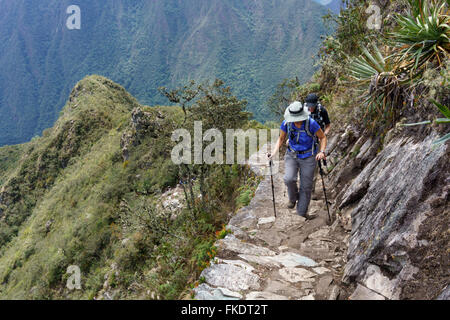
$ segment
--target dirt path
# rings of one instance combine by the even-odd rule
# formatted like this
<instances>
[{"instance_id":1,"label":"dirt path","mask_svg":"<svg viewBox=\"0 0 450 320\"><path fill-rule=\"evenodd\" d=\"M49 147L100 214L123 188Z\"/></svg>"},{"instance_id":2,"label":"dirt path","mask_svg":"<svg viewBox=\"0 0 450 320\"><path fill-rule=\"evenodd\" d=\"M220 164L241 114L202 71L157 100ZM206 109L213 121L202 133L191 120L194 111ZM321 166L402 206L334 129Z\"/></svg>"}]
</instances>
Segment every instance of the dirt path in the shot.
<instances>
[{"instance_id":1,"label":"dirt path","mask_svg":"<svg viewBox=\"0 0 450 320\"><path fill-rule=\"evenodd\" d=\"M327 214L320 176L317 180L316 192L319 198L311 201L309 213L317 217L308 221L297 215L295 209L287 209L287 193L283 180L284 160L274 164L279 166L279 172L273 175L275 188L277 217L274 216L270 175L265 176L249 206L241 209L231 218L228 228L234 232L216 243L218 253L211 266L203 271L200 278L202 283L195 290L197 300L239 299L254 300L288 300L339 299L340 281L345 263L345 257L349 235L344 232L336 222L331 226L327 226ZM250 158L249 163L255 172L262 174L268 169L263 155L259 163L256 154ZM266 149L262 148L260 155L264 154Z\"/></svg>"}]
</instances>

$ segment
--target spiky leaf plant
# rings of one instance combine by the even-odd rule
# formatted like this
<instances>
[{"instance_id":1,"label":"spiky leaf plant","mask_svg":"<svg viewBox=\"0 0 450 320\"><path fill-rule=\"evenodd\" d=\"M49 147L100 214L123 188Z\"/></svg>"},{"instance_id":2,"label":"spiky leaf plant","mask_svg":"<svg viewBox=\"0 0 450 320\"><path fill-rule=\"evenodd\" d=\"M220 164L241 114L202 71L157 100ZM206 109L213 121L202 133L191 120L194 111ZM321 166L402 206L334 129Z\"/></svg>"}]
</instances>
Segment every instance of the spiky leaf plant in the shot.
<instances>
[{"instance_id":1,"label":"spiky leaf plant","mask_svg":"<svg viewBox=\"0 0 450 320\"><path fill-rule=\"evenodd\" d=\"M384 57L380 50L377 46L373 45L372 53L365 47L361 46L362 55L354 59L350 65L350 75L360 85L364 88L363 103L366 107L366 111L364 115L364 120L370 120L369 127L376 127L380 119L393 124L401 108L410 100L413 84L410 78L404 73L400 72L400 69L393 56Z\"/></svg>"},{"instance_id":2,"label":"spiky leaf plant","mask_svg":"<svg viewBox=\"0 0 450 320\"><path fill-rule=\"evenodd\" d=\"M410 13L405 15L396 14L396 20L398 27L389 35L392 40L393 46L400 61L405 63L405 70L411 73L416 73L420 69L425 66L427 62L434 63L438 65L442 65L443 59L450 54L450 21L448 0L408 0L410 7Z\"/></svg>"},{"instance_id":3,"label":"spiky leaf plant","mask_svg":"<svg viewBox=\"0 0 450 320\"><path fill-rule=\"evenodd\" d=\"M405 15L396 15L397 28L387 35L390 55L383 55L375 44L371 50L363 46L361 50L362 54L350 63L350 74L364 89L364 104L366 108L364 119L369 120L368 126L372 128L379 127L383 122L389 125L394 123L401 109L408 104L413 105L415 94L415 90L428 63L438 66L442 66L448 58L450 51L450 21L448 5L449 0L408 0L410 7L410 12Z\"/></svg>"}]
</instances>

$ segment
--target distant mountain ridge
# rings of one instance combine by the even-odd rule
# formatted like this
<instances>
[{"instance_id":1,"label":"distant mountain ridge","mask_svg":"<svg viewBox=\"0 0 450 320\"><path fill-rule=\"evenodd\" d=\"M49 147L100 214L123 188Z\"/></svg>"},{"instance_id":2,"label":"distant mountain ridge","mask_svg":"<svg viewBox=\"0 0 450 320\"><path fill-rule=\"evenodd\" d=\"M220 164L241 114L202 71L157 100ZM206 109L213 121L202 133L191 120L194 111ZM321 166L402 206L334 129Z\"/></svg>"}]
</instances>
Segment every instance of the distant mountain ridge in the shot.
<instances>
[{"instance_id":1,"label":"distant mountain ridge","mask_svg":"<svg viewBox=\"0 0 450 320\"><path fill-rule=\"evenodd\" d=\"M310 0L251 1L231 0L213 0L209 1L189 0L141 0L131 1L117 0L112 2L79 0L77 4L81 11L81 30L68 30L65 23L69 16L65 11L74 2L67 0L0 0L0 145L23 143L54 124L72 87L87 74L101 74L121 84L142 103L149 105L167 104L167 100L156 91L159 86L173 87L190 79L200 80L222 78L236 95L249 101L249 108L258 120L266 120L269 116L263 105L271 95L276 85L284 78L298 76L301 81L309 79L315 70L313 58L320 45L320 36L326 32L321 19L326 12L324 7Z\"/></svg>"}]
</instances>

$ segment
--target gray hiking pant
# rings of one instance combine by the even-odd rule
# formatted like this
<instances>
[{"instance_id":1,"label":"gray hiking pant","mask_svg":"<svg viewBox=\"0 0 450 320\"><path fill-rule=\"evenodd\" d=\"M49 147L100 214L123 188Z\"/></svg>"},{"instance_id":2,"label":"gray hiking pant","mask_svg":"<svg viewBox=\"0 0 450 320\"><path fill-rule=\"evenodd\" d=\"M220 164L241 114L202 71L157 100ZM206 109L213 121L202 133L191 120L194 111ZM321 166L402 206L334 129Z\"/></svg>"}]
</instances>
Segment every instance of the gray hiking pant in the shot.
<instances>
[{"instance_id":1,"label":"gray hiking pant","mask_svg":"<svg viewBox=\"0 0 450 320\"><path fill-rule=\"evenodd\" d=\"M314 156L304 159L299 159L295 153L287 151L285 155L285 172L284 181L287 187L289 200L292 202L298 201L297 206L297 213L302 216L306 216L311 198L311 193L312 191L314 174L317 162ZM298 189L297 180L298 174L300 171L300 190Z\"/></svg>"}]
</instances>

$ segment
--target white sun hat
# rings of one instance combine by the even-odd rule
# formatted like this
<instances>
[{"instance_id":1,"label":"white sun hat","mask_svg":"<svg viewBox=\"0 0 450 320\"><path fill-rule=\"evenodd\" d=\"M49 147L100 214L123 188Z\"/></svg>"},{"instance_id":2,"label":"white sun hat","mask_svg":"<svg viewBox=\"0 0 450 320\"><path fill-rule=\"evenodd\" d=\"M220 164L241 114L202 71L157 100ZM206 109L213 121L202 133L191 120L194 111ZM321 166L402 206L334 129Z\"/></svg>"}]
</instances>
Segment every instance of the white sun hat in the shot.
<instances>
[{"instance_id":1,"label":"white sun hat","mask_svg":"<svg viewBox=\"0 0 450 320\"><path fill-rule=\"evenodd\" d=\"M284 116L285 120L287 123L292 122L299 122L307 120L311 113L309 111L301 102L297 101L294 101L286 110Z\"/></svg>"}]
</instances>

